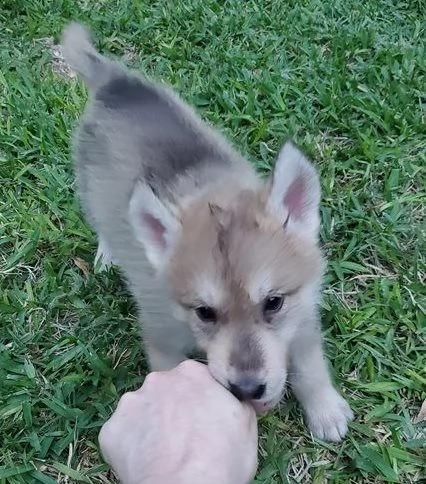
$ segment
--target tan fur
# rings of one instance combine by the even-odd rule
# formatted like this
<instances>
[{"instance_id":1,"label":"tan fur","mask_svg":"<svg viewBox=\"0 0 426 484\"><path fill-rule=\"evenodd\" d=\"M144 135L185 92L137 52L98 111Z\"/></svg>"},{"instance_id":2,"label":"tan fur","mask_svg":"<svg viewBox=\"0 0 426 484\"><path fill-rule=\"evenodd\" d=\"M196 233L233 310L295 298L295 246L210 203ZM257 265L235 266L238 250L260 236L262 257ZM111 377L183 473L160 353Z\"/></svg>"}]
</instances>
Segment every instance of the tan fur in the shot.
<instances>
[{"instance_id":1,"label":"tan fur","mask_svg":"<svg viewBox=\"0 0 426 484\"><path fill-rule=\"evenodd\" d=\"M319 280L323 268L321 253L317 245L304 243L291 234L283 230L281 222L266 212L262 193L243 191L224 209L230 211L233 221L229 226L224 241L227 260L218 248L218 238L221 227L209 209L209 200L205 198L198 199L181 215L182 229L182 237L177 246L169 268L172 288L178 300L187 305L192 305L198 302L209 302L193 296L197 294L200 279L204 278L226 292L228 302L223 303L224 309L235 297L241 288L245 295L251 293L248 289L261 273L269 272L270 290L286 293L291 292L314 280Z\"/></svg>"}]
</instances>

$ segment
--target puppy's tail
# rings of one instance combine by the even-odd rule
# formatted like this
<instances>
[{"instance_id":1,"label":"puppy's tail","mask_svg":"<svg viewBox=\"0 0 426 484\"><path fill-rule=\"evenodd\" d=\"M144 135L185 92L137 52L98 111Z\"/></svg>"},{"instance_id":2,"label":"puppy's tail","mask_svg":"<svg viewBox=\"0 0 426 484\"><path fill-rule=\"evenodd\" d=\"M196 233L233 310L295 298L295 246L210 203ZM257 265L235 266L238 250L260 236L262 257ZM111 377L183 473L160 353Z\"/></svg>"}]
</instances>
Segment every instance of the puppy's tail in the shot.
<instances>
[{"instance_id":1,"label":"puppy's tail","mask_svg":"<svg viewBox=\"0 0 426 484\"><path fill-rule=\"evenodd\" d=\"M109 81L113 74L120 71L118 64L108 59L97 52L93 45L89 31L83 25L76 23L72 23L64 29L62 36L62 44L64 56L69 65L83 80L92 90L96 90Z\"/></svg>"}]
</instances>

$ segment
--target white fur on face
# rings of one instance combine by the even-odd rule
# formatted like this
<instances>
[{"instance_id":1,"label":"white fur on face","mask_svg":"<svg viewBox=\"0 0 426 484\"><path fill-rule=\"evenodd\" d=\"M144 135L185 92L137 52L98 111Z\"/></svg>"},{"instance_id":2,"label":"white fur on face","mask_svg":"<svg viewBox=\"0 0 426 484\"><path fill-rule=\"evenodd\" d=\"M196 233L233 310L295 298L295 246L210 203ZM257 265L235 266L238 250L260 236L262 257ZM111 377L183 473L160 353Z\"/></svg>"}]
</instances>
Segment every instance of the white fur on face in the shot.
<instances>
[{"instance_id":1,"label":"white fur on face","mask_svg":"<svg viewBox=\"0 0 426 484\"><path fill-rule=\"evenodd\" d=\"M271 292L274 288L272 286L271 270L267 268L260 268L258 271L254 272L252 277L248 284L247 290L250 298L253 303L257 304L264 300Z\"/></svg>"},{"instance_id":2,"label":"white fur on face","mask_svg":"<svg viewBox=\"0 0 426 484\"><path fill-rule=\"evenodd\" d=\"M197 279L197 299L204 305L206 305L216 309L221 307L225 304L226 298L226 294L222 283L219 278L214 278L213 275L205 275L205 274Z\"/></svg>"}]
</instances>

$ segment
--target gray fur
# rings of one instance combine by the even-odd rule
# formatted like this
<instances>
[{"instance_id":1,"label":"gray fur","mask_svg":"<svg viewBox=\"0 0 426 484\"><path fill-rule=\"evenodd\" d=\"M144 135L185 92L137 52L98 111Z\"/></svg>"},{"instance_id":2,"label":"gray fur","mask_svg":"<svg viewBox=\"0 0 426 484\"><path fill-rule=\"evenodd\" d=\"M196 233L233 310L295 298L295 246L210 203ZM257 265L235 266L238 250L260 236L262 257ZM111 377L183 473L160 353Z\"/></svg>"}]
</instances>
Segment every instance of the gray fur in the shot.
<instances>
[{"instance_id":1,"label":"gray fur","mask_svg":"<svg viewBox=\"0 0 426 484\"><path fill-rule=\"evenodd\" d=\"M79 75L90 88L94 90L109 80L110 76L118 73L121 69L118 64L100 55L95 49L92 44L90 34L82 25L76 23L72 23L64 30L62 41L64 55L71 68L76 71Z\"/></svg>"},{"instance_id":2,"label":"gray fur","mask_svg":"<svg viewBox=\"0 0 426 484\"><path fill-rule=\"evenodd\" d=\"M213 160L216 165L229 165L230 161L226 154L219 149L211 141L194 123L187 123L184 114L175 103L171 103L165 92L135 76L123 75L113 78L96 92L95 98L99 103L100 109L104 108L116 111L118 115L134 120L138 127L137 156L141 162L142 175L154 188L158 184L170 184L174 178Z\"/></svg>"},{"instance_id":3,"label":"gray fur","mask_svg":"<svg viewBox=\"0 0 426 484\"><path fill-rule=\"evenodd\" d=\"M63 39L66 58L91 89L89 105L75 137L75 169L79 195L86 215L99 237L108 247L113 260L122 270L140 309L144 336L148 351L154 347L151 365L156 369L165 369L180 362L194 345L193 337L187 325L172 316L173 310L168 286L157 275L146 259L140 243L136 240L128 218L129 202L137 180L147 182L156 194L173 201L186 196L196 188L209 183L235 179L236 186L242 177L254 178L254 172L248 163L216 133L196 116L194 112L166 87L154 85L97 53L89 41L90 37L82 26L72 24L64 33ZM159 352L169 356L166 361L156 356Z\"/></svg>"}]
</instances>

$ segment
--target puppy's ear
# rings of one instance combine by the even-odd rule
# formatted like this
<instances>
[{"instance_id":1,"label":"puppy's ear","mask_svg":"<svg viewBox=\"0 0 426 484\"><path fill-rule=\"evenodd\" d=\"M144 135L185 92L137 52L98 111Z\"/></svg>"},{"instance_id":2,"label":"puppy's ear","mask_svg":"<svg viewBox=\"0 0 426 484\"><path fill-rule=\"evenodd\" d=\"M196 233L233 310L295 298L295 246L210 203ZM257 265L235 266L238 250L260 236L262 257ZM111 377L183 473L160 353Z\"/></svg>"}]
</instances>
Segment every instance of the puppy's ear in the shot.
<instances>
[{"instance_id":1,"label":"puppy's ear","mask_svg":"<svg viewBox=\"0 0 426 484\"><path fill-rule=\"evenodd\" d=\"M301 236L316 240L318 235L319 227L319 216L320 186L317 172L299 149L290 142L286 142L278 157L272 177L271 189L268 201L268 209L281 220L286 230L290 230Z\"/></svg>"},{"instance_id":2,"label":"puppy's ear","mask_svg":"<svg viewBox=\"0 0 426 484\"><path fill-rule=\"evenodd\" d=\"M178 219L166 205L158 198L150 187L142 182L136 185L132 195L129 206L129 215L131 224L137 239L144 247L148 259L157 270L161 270L164 264L167 260L180 232L181 225Z\"/></svg>"}]
</instances>

